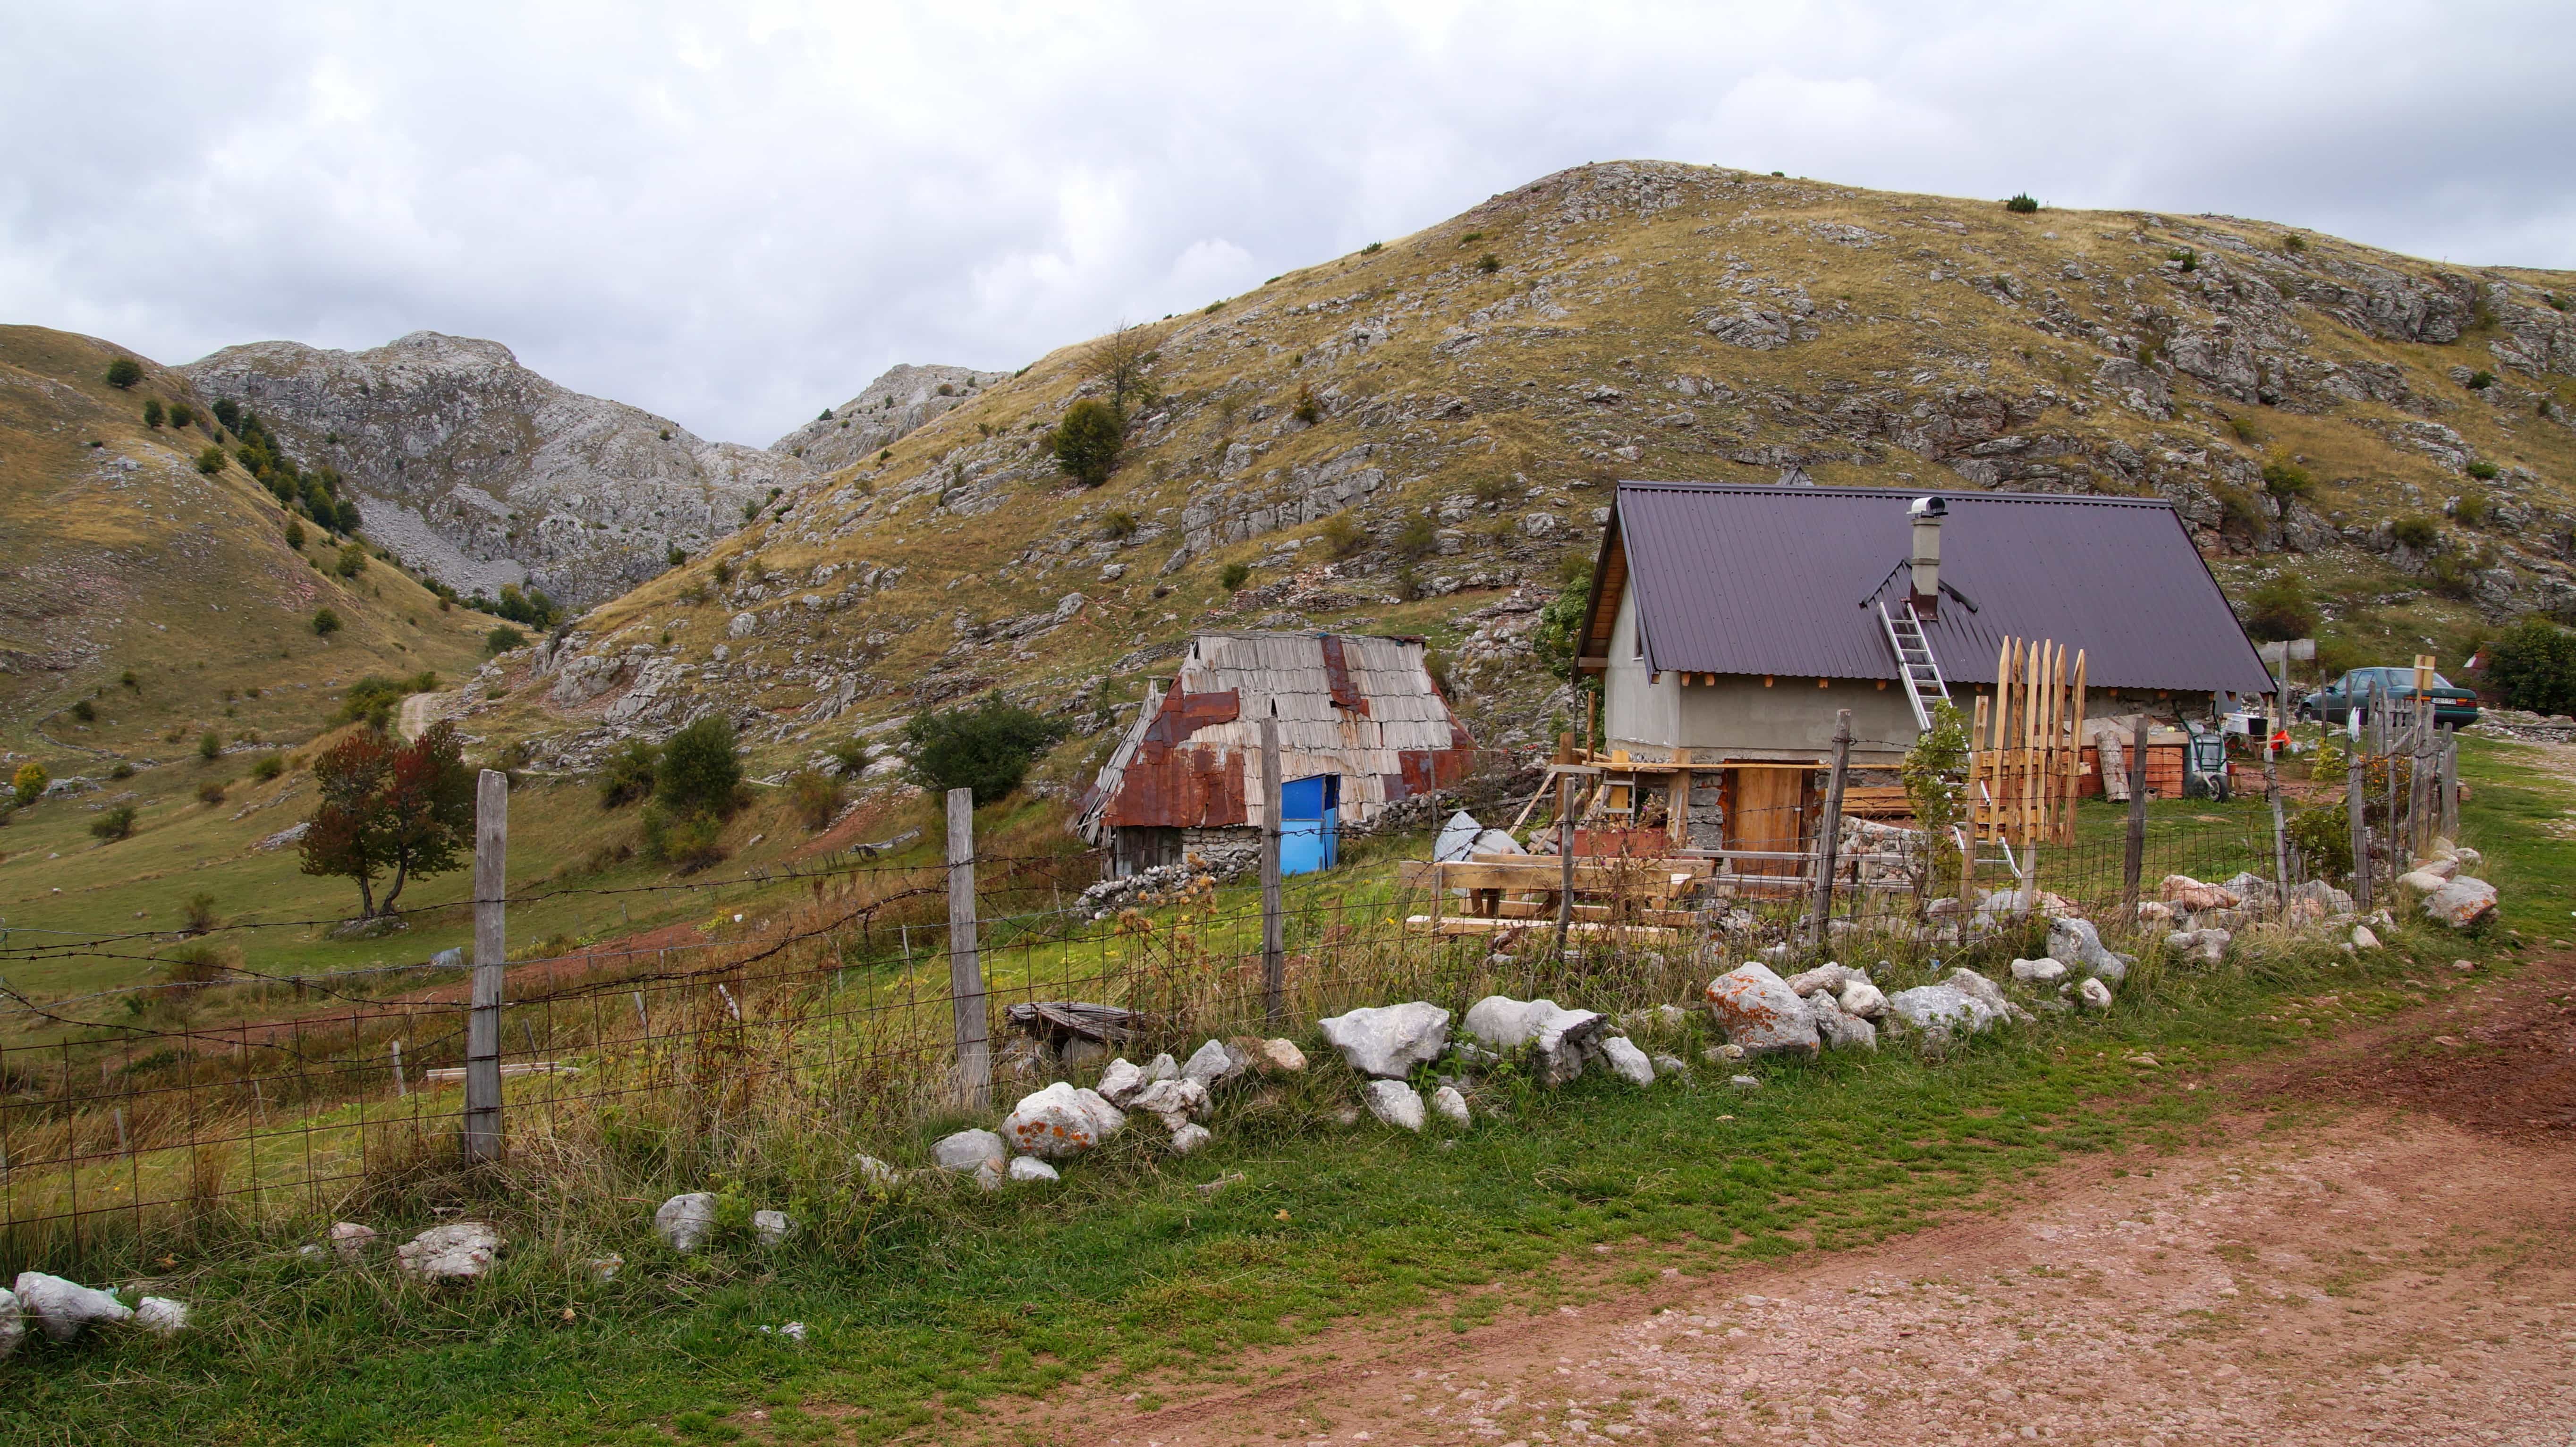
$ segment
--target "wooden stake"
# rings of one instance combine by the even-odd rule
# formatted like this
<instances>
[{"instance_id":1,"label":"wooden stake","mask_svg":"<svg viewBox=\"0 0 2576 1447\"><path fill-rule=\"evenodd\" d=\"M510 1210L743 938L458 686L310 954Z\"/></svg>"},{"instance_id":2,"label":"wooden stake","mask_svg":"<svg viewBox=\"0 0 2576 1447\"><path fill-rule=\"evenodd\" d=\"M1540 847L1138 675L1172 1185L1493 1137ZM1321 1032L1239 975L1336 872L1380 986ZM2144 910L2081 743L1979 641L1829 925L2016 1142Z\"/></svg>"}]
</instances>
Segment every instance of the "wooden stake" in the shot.
<instances>
[{"instance_id":1,"label":"wooden stake","mask_svg":"<svg viewBox=\"0 0 2576 1447\"><path fill-rule=\"evenodd\" d=\"M956 787L946 794L950 982L960 1101L967 1110L984 1111L990 1103L990 1053L985 994L977 938L972 789Z\"/></svg>"},{"instance_id":2,"label":"wooden stake","mask_svg":"<svg viewBox=\"0 0 2576 1447\"><path fill-rule=\"evenodd\" d=\"M1260 721L1261 770L1265 817L1261 838L1260 881L1262 896L1262 941L1265 1017L1275 1025L1284 1021L1284 926L1281 852L1283 789L1275 701L1270 715ZM1438 823L1436 807L1433 814L1435 830Z\"/></svg>"},{"instance_id":3,"label":"wooden stake","mask_svg":"<svg viewBox=\"0 0 2576 1447\"><path fill-rule=\"evenodd\" d=\"M500 1035L506 965L505 915L508 781L506 772L486 769L478 776L474 890L474 961L470 990L462 1151L468 1163L497 1160L503 1148Z\"/></svg>"},{"instance_id":4,"label":"wooden stake","mask_svg":"<svg viewBox=\"0 0 2576 1447\"><path fill-rule=\"evenodd\" d=\"M1821 829L1815 852L1816 877L1812 909L1813 918L1812 941L1820 947L1827 942L1834 895L1834 879L1852 734L1850 709L1837 710L1837 724L1833 742L1833 755Z\"/></svg>"},{"instance_id":5,"label":"wooden stake","mask_svg":"<svg viewBox=\"0 0 2576 1447\"><path fill-rule=\"evenodd\" d=\"M2133 727L2128 770L2130 794L2123 866L2123 893L2124 907L2132 924L2137 919L2146 829L2147 796L2146 769L2148 723L2142 711Z\"/></svg>"}]
</instances>

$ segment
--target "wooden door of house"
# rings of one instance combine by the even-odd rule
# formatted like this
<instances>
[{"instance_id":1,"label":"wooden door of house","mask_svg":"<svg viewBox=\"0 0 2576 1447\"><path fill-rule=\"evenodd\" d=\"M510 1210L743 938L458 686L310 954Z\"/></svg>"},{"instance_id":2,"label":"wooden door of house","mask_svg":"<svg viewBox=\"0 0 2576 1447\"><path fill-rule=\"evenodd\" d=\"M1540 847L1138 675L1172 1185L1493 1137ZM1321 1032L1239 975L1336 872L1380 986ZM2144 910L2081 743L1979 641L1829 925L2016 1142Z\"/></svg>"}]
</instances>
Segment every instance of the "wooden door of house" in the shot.
<instances>
[{"instance_id":1,"label":"wooden door of house","mask_svg":"<svg viewBox=\"0 0 2576 1447\"><path fill-rule=\"evenodd\" d=\"M1723 819L1726 849L1789 853L1805 849L1811 777L1805 768L1777 767L1730 768L1729 806ZM1796 876L1802 871L1798 861L1786 859L1738 859L1729 862L1737 876Z\"/></svg>"}]
</instances>

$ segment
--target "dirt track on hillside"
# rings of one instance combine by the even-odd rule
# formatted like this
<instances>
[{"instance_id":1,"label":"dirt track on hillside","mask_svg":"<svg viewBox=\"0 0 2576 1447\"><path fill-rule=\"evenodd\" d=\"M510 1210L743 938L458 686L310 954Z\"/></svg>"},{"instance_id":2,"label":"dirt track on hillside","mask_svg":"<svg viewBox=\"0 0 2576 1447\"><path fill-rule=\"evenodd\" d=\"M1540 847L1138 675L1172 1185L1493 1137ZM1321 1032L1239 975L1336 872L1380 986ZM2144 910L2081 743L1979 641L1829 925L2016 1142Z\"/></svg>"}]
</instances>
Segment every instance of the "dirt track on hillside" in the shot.
<instances>
[{"instance_id":1,"label":"dirt track on hillside","mask_svg":"<svg viewBox=\"0 0 2576 1447\"><path fill-rule=\"evenodd\" d=\"M2436 1002L2390 1025L2216 1081L2230 1107L2220 1140L2173 1155L2132 1152L2068 1165L2007 1214L1962 1222L1881 1246L1607 1296L1591 1305L1475 1330L1352 1328L1252 1366L1263 1387L1160 1387L1172 1404L1148 1414L1129 1397L1073 1392L1012 1423L1019 1440L1152 1447L1263 1442L1411 1444L1740 1443L1928 1444L2035 1440L2156 1447L2211 1443L2466 1443L2569 1447L2576 1434L2576 961L2562 959Z\"/></svg>"}]
</instances>

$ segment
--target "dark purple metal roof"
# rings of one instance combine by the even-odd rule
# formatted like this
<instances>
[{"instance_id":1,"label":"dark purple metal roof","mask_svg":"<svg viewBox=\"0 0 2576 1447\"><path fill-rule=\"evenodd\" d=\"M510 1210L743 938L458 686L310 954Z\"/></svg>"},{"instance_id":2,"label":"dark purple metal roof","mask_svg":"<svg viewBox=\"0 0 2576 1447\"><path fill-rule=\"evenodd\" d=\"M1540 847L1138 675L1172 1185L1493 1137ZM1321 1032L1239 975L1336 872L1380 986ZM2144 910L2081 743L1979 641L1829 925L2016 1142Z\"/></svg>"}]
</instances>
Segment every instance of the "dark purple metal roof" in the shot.
<instances>
[{"instance_id":1,"label":"dark purple metal roof","mask_svg":"<svg viewBox=\"0 0 2576 1447\"><path fill-rule=\"evenodd\" d=\"M1888 575L1910 553L1909 501L1923 492L1622 482L1612 519L1642 612L1649 664L1658 670L1875 679L1899 677L1876 603L1904 596L1905 581ZM1946 680L1992 684L2003 638L2044 638L2086 654L2088 686L2266 693L2273 687L2267 671L2171 505L2155 500L1945 491L1941 578L1975 603L1974 611L1947 595L1927 632Z\"/></svg>"}]
</instances>

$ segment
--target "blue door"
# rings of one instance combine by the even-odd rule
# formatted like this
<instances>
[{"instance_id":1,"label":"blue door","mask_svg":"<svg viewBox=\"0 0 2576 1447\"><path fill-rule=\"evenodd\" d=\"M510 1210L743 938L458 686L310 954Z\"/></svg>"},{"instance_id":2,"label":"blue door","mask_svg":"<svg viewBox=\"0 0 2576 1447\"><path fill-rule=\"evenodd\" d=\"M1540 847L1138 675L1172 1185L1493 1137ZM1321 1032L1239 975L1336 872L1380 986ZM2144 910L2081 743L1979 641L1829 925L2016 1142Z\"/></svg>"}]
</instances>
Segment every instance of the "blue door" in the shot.
<instances>
[{"instance_id":1,"label":"blue door","mask_svg":"<svg viewBox=\"0 0 2576 1447\"><path fill-rule=\"evenodd\" d=\"M1283 875L1296 875L1333 867L1337 859L1338 775L1327 774L1287 781L1282 787L1281 868Z\"/></svg>"}]
</instances>

